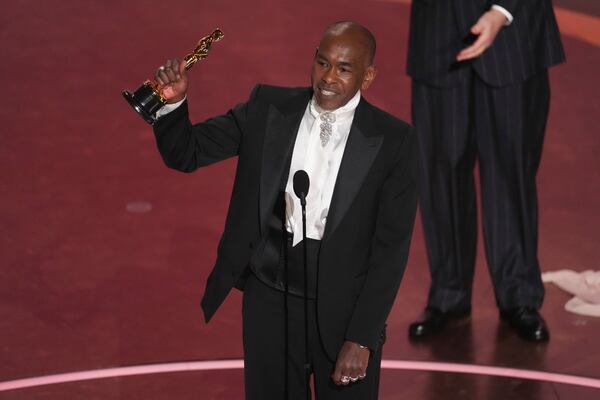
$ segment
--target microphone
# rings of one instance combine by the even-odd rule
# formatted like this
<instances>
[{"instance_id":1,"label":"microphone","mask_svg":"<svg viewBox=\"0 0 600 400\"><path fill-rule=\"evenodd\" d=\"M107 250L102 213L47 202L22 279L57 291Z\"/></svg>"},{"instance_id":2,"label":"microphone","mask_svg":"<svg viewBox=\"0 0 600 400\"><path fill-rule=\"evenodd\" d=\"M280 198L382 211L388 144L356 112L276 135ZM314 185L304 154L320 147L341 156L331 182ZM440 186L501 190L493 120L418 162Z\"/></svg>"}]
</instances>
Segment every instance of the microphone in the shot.
<instances>
[{"instance_id":1,"label":"microphone","mask_svg":"<svg viewBox=\"0 0 600 400\"><path fill-rule=\"evenodd\" d=\"M301 201L301 206L306 206L306 197L308 194L310 183L308 174L303 170L299 170L294 173L293 179L293 188L296 195Z\"/></svg>"}]
</instances>

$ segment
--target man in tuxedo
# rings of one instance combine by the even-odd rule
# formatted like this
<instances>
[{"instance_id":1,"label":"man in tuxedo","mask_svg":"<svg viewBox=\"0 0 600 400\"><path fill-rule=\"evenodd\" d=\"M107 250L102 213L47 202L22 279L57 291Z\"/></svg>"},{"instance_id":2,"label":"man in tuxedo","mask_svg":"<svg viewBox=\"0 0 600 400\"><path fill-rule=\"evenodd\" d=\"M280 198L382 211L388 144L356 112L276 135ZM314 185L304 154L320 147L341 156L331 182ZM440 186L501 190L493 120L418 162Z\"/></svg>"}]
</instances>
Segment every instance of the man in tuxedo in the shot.
<instances>
[{"instance_id":1,"label":"man in tuxedo","mask_svg":"<svg viewBox=\"0 0 600 400\"><path fill-rule=\"evenodd\" d=\"M414 0L412 4L407 73L413 78L413 121L418 131L421 149L419 190L421 212L428 253L431 281L427 307L421 317L409 327L409 336L419 338L440 332L450 319L466 317L470 314L477 232L475 187L473 173L475 159L479 165L483 218L484 241L488 264L501 317L525 340L544 341L549 339L548 329L538 310L542 304L544 292L537 255L538 212L535 181L541 155L550 97L547 68L564 61L564 53L550 0L459 0Z\"/></svg>"},{"instance_id":2,"label":"man in tuxedo","mask_svg":"<svg viewBox=\"0 0 600 400\"><path fill-rule=\"evenodd\" d=\"M233 286L243 289L243 326L246 399L305 399L305 361L313 376L317 399L377 399L382 346L385 338L385 322L394 300L405 267L416 209L417 193L417 137L410 126L368 103L361 94L375 79L375 39L367 29L353 22L340 22L326 28L315 54L311 77L312 88L290 88L256 85L248 100L222 115L194 125L189 121L186 95L188 80L183 63L172 59L158 69L156 77L169 104L162 110L154 128L159 150L167 166L186 172L234 156L239 158L224 232L219 245L216 263L208 279L202 305L206 320L211 318ZM300 203L294 192L293 177L298 170L306 170L310 178L306 214L306 240L302 239L302 213ZM307 284L305 289L303 275L303 251L307 254ZM308 325L304 324L304 301L308 306ZM308 346L304 342L305 326Z\"/></svg>"}]
</instances>

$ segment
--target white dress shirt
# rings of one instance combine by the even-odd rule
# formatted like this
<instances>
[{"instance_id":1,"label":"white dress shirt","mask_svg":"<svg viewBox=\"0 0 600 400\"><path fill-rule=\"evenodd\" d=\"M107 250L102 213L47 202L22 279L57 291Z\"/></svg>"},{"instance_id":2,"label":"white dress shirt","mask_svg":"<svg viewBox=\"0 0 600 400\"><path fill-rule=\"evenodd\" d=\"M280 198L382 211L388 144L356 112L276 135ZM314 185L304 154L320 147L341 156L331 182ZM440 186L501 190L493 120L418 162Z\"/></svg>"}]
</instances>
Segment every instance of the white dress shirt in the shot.
<instances>
[{"instance_id":1,"label":"white dress shirt","mask_svg":"<svg viewBox=\"0 0 600 400\"><path fill-rule=\"evenodd\" d=\"M294 146L288 179L285 191L286 209L286 229L293 234L293 245L298 244L302 239L302 214L300 202L293 189L293 177L296 171L304 170L308 173L310 184L307 200L307 238L318 240L322 239L324 231L335 184L352 123L355 111L360 101L361 95L359 90L352 99L345 105L331 112L335 115L335 121L332 125L332 135L326 145L322 146L320 138L321 122L319 115L326 111L320 108L313 97L307 106L301 122ZM185 100L185 98L179 102L166 105L156 112L157 119L177 109Z\"/></svg>"},{"instance_id":2,"label":"white dress shirt","mask_svg":"<svg viewBox=\"0 0 600 400\"><path fill-rule=\"evenodd\" d=\"M288 179L285 191L286 209L286 229L293 234L293 245L298 244L302 239L302 212L299 198L295 194L293 188L293 177L296 171L305 170L309 176L310 184L307 198L306 215L306 237L317 240L322 239L324 231L335 184L352 123L356 108L359 104L361 95L359 90L354 97L345 105L331 112L335 115L335 121L332 125L332 136L324 147L320 139L321 123L319 115L326 111L319 108L313 96L307 107L301 122L294 146Z\"/></svg>"}]
</instances>

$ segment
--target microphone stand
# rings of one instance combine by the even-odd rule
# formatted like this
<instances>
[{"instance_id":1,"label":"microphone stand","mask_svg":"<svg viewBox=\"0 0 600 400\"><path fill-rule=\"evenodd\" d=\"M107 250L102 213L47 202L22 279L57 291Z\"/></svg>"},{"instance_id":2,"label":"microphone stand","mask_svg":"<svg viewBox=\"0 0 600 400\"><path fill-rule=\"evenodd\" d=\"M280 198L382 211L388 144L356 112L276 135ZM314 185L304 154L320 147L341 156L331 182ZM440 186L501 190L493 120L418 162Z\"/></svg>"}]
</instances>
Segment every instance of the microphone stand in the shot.
<instances>
[{"instance_id":1,"label":"microphone stand","mask_svg":"<svg viewBox=\"0 0 600 400\"><path fill-rule=\"evenodd\" d=\"M307 263L306 226L306 194L302 191L300 198L302 210L302 219L303 251L303 264L304 286L304 328L305 350L305 361L304 365L305 373L305 380L306 396L307 400L311 400L310 387L310 367L309 358L308 335L308 311L307 284L308 280Z\"/></svg>"},{"instance_id":2,"label":"microphone stand","mask_svg":"<svg viewBox=\"0 0 600 400\"><path fill-rule=\"evenodd\" d=\"M289 285L288 247L287 236L287 232L285 222L286 219L285 214L285 201L284 203L284 207L282 211L282 243L281 250L283 254L284 274L284 315L285 319L284 330L285 339L284 343L285 351L284 376L285 376L284 393L284 399L289 400L289 365L288 365L290 357L289 346Z\"/></svg>"},{"instance_id":3,"label":"microphone stand","mask_svg":"<svg viewBox=\"0 0 600 400\"><path fill-rule=\"evenodd\" d=\"M304 309L304 332L305 358L304 362L305 378L305 387L307 400L311 400L310 383L310 372L309 351L308 328L308 278L307 255L306 221L306 199L310 185L310 180L306 171L302 170L299 170L295 172L293 179L294 192L300 201L302 212L302 239L303 251Z\"/></svg>"}]
</instances>

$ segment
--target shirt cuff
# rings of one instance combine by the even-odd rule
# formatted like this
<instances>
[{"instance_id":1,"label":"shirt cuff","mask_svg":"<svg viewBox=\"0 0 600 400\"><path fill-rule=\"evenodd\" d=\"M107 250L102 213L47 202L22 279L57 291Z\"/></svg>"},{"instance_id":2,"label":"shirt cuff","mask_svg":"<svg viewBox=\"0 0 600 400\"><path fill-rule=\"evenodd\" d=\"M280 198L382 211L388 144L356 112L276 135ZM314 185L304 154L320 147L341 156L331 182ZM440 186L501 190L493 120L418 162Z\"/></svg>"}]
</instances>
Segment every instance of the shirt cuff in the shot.
<instances>
[{"instance_id":1,"label":"shirt cuff","mask_svg":"<svg viewBox=\"0 0 600 400\"><path fill-rule=\"evenodd\" d=\"M156 117L157 119L173 111L179 107L186 100L187 96L186 96L180 101L175 103L171 103L167 104L160 109L156 112Z\"/></svg>"},{"instance_id":2,"label":"shirt cuff","mask_svg":"<svg viewBox=\"0 0 600 400\"><path fill-rule=\"evenodd\" d=\"M499 5L495 4L491 6L491 8L500 12L507 18L507 23L506 21L505 26L507 26L511 24L512 23L514 18L513 17L511 13L503 7Z\"/></svg>"}]
</instances>

